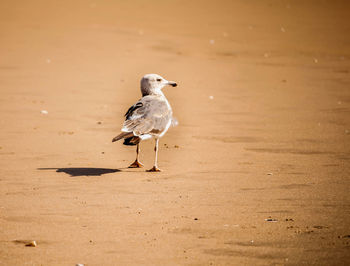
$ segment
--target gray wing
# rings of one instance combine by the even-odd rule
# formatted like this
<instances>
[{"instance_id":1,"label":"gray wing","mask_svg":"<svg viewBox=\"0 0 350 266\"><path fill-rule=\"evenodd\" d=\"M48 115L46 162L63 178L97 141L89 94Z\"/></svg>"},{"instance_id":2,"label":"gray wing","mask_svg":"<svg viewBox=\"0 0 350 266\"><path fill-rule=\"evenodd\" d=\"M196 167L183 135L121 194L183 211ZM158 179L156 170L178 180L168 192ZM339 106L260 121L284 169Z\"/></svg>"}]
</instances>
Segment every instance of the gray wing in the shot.
<instances>
[{"instance_id":1,"label":"gray wing","mask_svg":"<svg viewBox=\"0 0 350 266\"><path fill-rule=\"evenodd\" d=\"M172 111L166 100L164 98L157 96L149 95L140 99L135 105L131 106L125 115L126 119L123 125L122 132L133 132L137 136L152 133L156 134L160 133L165 130L169 122L172 118Z\"/></svg>"}]
</instances>

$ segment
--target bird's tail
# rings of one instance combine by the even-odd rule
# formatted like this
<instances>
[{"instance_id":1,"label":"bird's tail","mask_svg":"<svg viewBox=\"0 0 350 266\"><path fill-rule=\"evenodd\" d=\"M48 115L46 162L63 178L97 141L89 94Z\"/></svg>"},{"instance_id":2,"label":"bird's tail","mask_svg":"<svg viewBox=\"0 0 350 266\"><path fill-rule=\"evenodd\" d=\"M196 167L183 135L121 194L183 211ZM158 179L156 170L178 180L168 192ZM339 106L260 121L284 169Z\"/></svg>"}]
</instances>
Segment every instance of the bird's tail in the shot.
<instances>
[{"instance_id":1,"label":"bird's tail","mask_svg":"<svg viewBox=\"0 0 350 266\"><path fill-rule=\"evenodd\" d=\"M134 136L133 132L121 132L121 133L112 139L112 142L119 141L117 140L129 138Z\"/></svg>"}]
</instances>

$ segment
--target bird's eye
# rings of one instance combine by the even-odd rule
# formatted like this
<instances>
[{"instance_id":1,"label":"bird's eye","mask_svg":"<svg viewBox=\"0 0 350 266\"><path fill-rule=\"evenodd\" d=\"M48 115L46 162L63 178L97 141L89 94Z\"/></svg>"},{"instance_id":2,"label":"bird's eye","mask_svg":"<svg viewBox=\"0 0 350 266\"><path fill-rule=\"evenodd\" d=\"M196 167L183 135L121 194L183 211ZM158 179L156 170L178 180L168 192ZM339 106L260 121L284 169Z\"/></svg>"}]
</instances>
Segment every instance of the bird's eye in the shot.
<instances>
[{"instance_id":1,"label":"bird's eye","mask_svg":"<svg viewBox=\"0 0 350 266\"><path fill-rule=\"evenodd\" d=\"M157 79L158 82L161 82L161 79Z\"/></svg>"}]
</instances>

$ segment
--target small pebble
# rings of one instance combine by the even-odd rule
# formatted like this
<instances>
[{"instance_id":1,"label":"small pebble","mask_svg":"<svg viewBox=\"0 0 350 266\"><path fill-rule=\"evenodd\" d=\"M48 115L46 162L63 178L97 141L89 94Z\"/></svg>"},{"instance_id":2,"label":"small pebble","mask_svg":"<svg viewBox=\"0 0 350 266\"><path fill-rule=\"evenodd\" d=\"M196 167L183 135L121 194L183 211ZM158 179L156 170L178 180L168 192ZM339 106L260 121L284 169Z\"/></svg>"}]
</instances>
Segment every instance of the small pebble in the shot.
<instances>
[{"instance_id":1,"label":"small pebble","mask_svg":"<svg viewBox=\"0 0 350 266\"><path fill-rule=\"evenodd\" d=\"M48 111L46 110L41 110L41 114L47 115L48 113Z\"/></svg>"},{"instance_id":2,"label":"small pebble","mask_svg":"<svg viewBox=\"0 0 350 266\"><path fill-rule=\"evenodd\" d=\"M313 226L313 228L320 229L329 228L326 226L315 225L317 226Z\"/></svg>"},{"instance_id":3,"label":"small pebble","mask_svg":"<svg viewBox=\"0 0 350 266\"><path fill-rule=\"evenodd\" d=\"M265 220L265 221L272 222L276 222L279 220L272 218L268 218L266 219Z\"/></svg>"},{"instance_id":4,"label":"small pebble","mask_svg":"<svg viewBox=\"0 0 350 266\"><path fill-rule=\"evenodd\" d=\"M31 241L26 244L25 245L25 246L30 247L36 247L37 245L36 241L34 240L32 241Z\"/></svg>"},{"instance_id":5,"label":"small pebble","mask_svg":"<svg viewBox=\"0 0 350 266\"><path fill-rule=\"evenodd\" d=\"M214 99L214 96L209 96L209 99L212 100Z\"/></svg>"}]
</instances>

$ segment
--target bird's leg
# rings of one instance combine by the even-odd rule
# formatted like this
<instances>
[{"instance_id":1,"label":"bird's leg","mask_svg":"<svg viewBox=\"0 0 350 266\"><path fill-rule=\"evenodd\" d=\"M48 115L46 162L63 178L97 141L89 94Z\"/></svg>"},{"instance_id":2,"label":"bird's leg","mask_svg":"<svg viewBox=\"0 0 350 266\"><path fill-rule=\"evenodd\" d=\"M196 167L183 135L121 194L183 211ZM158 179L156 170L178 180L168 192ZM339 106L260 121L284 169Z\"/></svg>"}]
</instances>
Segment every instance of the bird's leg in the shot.
<instances>
[{"instance_id":1,"label":"bird's leg","mask_svg":"<svg viewBox=\"0 0 350 266\"><path fill-rule=\"evenodd\" d=\"M137 153L136 158L136 160L128 167L131 168L138 168L143 167L143 164L139 162L139 150L140 152L139 144L137 144L136 153Z\"/></svg>"},{"instance_id":2,"label":"bird's leg","mask_svg":"<svg viewBox=\"0 0 350 266\"><path fill-rule=\"evenodd\" d=\"M159 139L157 137L155 141L155 146L154 151L155 149L155 162L153 168L152 168L146 171L151 172L158 172L162 171L158 168L157 163L158 146Z\"/></svg>"}]
</instances>

